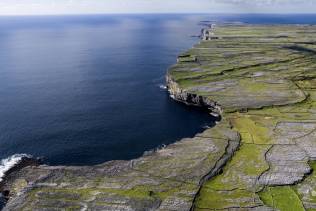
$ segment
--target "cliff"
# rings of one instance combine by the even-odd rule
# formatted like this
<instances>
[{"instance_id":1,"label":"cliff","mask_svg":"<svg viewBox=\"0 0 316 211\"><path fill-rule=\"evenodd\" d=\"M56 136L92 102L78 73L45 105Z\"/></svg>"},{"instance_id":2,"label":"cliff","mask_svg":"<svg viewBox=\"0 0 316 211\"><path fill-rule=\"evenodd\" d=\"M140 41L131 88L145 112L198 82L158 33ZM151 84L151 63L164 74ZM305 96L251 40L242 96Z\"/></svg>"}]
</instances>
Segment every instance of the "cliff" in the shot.
<instances>
[{"instance_id":1,"label":"cliff","mask_svg":"<svg viewBox=\"0 0 316 211\"><path fill-rule=\"evenodd\" d=\"M214 128L208 129L192 138L185 139L131 161L112 161L97 166L75 167L28 166L18 171L10 172L0 190L9 192L9 200L4 210L61 210L65 209L100 210L273 210L309 210L316 209L316 175L311 171L316 165L316 118L316 27L304 25L226 25L217 27L215 31L217 39L203 40L187 51L167 73L167 83L170 96L176 100L191 105L207 107L213 115L221 115L222 119Z\"/></svg>"}]
</instances>

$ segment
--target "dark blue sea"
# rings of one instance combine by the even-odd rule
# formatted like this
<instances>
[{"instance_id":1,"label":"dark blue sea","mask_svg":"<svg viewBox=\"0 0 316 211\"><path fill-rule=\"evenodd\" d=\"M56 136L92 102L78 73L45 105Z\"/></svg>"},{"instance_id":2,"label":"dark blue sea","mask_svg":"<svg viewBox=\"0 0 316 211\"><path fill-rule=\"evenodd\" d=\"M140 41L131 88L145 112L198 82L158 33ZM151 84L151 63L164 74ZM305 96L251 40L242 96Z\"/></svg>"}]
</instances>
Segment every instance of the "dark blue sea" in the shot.
<instances>
[{"instance_id":1,"label":"dark blue sea","mask_svg":"<svg viewBox=\"0 0 316 211\"><path fill-rule=\"evenodd\" d=\"M207 20L238 21L253 23L316 23L316 15L168 15L106 15L84 16L58 16L0 17L0 160L21 153L44 158L45 163L53 165L81 165L96 164L111 160L137 158L147 151L163 145L172 143L182 138L193 136L207 126L212 126L214 120L204 111L186 106L173 101L162 87L167 68L176 62L176 56L199 40L191 35L198 35L201 28L198 22ZM4 169L8 160L3 160L0 169Z\"/></svg>"}]
</instances>

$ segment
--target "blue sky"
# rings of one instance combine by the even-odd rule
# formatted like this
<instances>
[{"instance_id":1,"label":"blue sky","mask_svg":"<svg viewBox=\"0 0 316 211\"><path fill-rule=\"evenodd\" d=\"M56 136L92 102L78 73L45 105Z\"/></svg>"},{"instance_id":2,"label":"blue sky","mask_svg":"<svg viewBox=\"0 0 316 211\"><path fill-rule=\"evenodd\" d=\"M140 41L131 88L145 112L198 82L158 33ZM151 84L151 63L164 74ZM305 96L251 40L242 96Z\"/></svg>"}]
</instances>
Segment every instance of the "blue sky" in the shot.
<instances>
[{"instance_id":1,"label":"blue sky","mask_svg":"<svg viewBox=\"0 0 316 211\"><path fill-rule=\"evenodd\" d=\"M316 13L316 0L0 0L0 15L21 15L30 14L34 15L49 14L76 14L111 13L193 13Z\"/></svg>"}]
</instances>

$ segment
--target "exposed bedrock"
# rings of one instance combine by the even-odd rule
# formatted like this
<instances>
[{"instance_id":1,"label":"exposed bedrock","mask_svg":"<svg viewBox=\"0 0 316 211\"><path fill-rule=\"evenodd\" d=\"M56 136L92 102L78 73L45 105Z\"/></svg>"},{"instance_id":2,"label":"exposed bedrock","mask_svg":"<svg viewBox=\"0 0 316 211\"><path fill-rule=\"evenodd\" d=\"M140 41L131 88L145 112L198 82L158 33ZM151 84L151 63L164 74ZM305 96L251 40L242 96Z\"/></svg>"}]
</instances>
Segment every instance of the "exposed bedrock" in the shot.
<instances>
[{"instance_id":1,"label":"exposed bedrock","mask_svg":"<svg viewBox=\"0 0 316 211\"><path fill-rule=\"evenodd\" d=\"M211 112L211 114L218 115L222 113L221 107L216 102L209 98L189 92L179 87L179 85L173 80L171 75L167 73L166 79L168 90L169 93L171 98L177 101L190 105L202 107L209 109Z\"/></svg>"}]
</instances>

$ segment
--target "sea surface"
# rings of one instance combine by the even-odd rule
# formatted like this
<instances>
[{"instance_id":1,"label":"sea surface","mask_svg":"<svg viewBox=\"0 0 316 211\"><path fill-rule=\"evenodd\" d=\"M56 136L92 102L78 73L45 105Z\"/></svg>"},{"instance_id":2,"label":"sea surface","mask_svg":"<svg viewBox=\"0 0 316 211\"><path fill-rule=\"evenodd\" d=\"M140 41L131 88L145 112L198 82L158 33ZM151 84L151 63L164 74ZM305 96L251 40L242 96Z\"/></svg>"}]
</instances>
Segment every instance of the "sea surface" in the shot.
<instances>
[{"instance_id":1,"label":"sea surface","mask_svg":"<svg viewBox=\"0 0 316 211\"><path fill-rule=\"evenodd\" d=\"M185 137L192 137L206 127L214 125L214 120L204 111L186 106L171 100L163 86L165 74L169 66L175 63L177 55L192 46L199 39L191 35L198 35L202 26L198 22L208 20L231 21L239 21L251 23L299 23L316 24L316 15L229 15L166 14L162 15L117 15L0 17L0 160L0 171L5 171L9 165L19 160L17 154L21 153L44 158L45 163L53 165L85 165L96 164L111 160L137 158L147 151L172 143Z\"/></svg>"}]
</instances>

